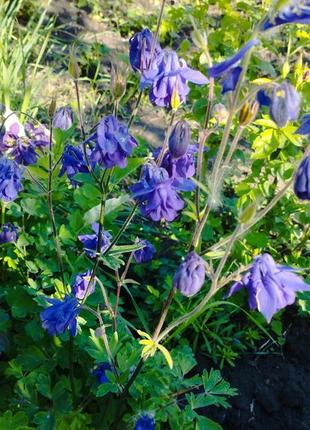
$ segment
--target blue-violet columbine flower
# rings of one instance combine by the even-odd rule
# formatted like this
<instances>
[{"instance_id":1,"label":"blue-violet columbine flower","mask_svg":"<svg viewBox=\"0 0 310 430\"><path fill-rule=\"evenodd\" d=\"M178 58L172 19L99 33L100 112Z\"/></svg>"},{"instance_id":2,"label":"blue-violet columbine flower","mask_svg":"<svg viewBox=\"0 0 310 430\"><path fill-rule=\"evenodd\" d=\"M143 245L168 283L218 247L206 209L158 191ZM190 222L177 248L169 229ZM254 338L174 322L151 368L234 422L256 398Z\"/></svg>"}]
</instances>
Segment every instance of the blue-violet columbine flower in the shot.
<instances>
[{"instance_id":1,"label":"blue-violet columbine flower","mask_svg":"<svg viewBox=\"0 0 310 430\"><path fill-rule=\"evenodd\" d=\"M67 106L58 109L55 113L53 119L53 128L60 129L64 131L70 129L73 123L73 111L71 107Z\"/></svg>"},{"instance_id":2,"label":"blue-violet columbine flower","mask_svg":"<svg viewBox=\"0 0 310 430\"><path fill-rule=\"evenodd\" d=\"M44 126L40 124L39 125L35 125L29 122L27 122L24 127L26 136L32 141L36 148L41 149L39 150L43 151L43 149L49 145L49 141L50 137L49 130Z\"/></svg>"},{"instance_id":3,"label":"blue-violet columbine flower","mask_svg":"<svg viewBox=\"0 0 310 430\"><path fill-rule=\"evenodd\" d=\"M110 364L107 362L106 362L99 364L93 371L92 373L97 379L98 384L103 384L109 382L109 379L107 378L106 371L108 371L112 372L112 368Z\"/></svg>"},{"instance_id":4,"label":"blue-violet columbine flower","mask_svg":"<svg viewBox=\"0 0 310 430\"><path fill-rule=\"evenodd\" d=\"M300 165L296 174L294 182L294 191L297 197L302 200L310 200L310 156L306 156L303 160Z\"/></svg>"},{"instance_id":5,"label":"blue-violet columbine flower","mask_svg":"<svg viewBox=\"0 0 310 430\"><path fill-rule=\"evenodd\" d=\"M16 227L12 224L11 223L7 223L3 225L0 231L0 244L2 244L12 242L16 242L17 240L17 231Z\"/></svg>"},{"instance_id":6,"label":"blue-violet columbine flower","mask_svg":"<svg viewBox=\"0 0 310 430\"><path fill-rule=\"evenodd\" d=\"M188 123L183 120L179 120L174 126L170 134L169 139L169 152L173 158L177 158L181 157L186 154L190 143L190 127Z\"/></svg>"},{"instance_id":7,"label":"blue-violet columbine flower","mask_svg":"<svg viewBox=\"0 0 310 430\"><path fill-rule=\"evenodd\" d=\"M15 161L8 159L4 157L0 157L0 200L7 202L14 200L22 189L23 188L21 183L22 175L22 170Z\"/></svg>"},{"instance_id":8,"label":"blue-violet columbine flower","mask_svg":"<svg viewBox=\"0 0 310 430\"><path fill-rule=\"evenodd\" d=\"M18 164L28 165L35 164L37 160L36 147L33 141L31 140L25 135L23 127L16 123L7 128L4 134L1 139L0 146L0 150L7 156L14 159Z\"/></svg>"},{"instance_id":9,"label":"blue-violet columbine flower","mask_svg":"<svg viewBox=\"0 0 310 430\"><path fill-rule=\"evenodd\" d=\"M262 30L265 31L271 28L282 25L292 23L306 24L310 24L310 4L309 0L290 0L286 5L282 7L276 16L272 16L265 20L262 26Z\"/></svg>"},{"instance_id":10,"label":"blue-violet columbine flower","mask_svg":"<svg viewBox=\"0 0 310 430\"><path fill-rule=\"evenodd\" d=\"M184 206L184 201L177 195L177 190L173 185L173 178L170 178L168 172L163 168L161 168L148 164L144 166L142 178L138 183L131 186L131 191L135 200L136 200L141 204L140 209L142 214L150 218L154 221L159 221L163 219L167 221L173 221L178 214L178 213Z\"/></svg>"},{"instance_id":11,"label":"blue-violet columbine flower","mask_svg":"<svg viewBox=\"0 0 310 430\"><path fill-rule=\"evenodd\" d=\"M303 116L301 124L297 130L296 129L295 134L306 135L310 136L310 114L307 114Z\"/></svg>"},{"instance_id":12,"label":"blue-violet columbine flower","mask_svg":"<svg viewBox=\"0 0 310 430\"><path fill-rule=\"evenodd\" d=\"M296 269L286 266L278 265L270 255L266 253L253 258L255 259L249 271L244 275L242 279L234 284L231 288L227 296L229 297L241 289L246 288L249 294L249 305L250 309L258 309L265 318L267 322L270 322L274 314L281 309L291 304L295 301L295 293L298 291L310 291L310 285L306 284L303 279L295 274Z\"/></svg>"},{"instance_id":13,"label":"blue-violet columbine flower","mask_svg":"<svg viewBox=\"0 0 310 430\"><path fill-rule=\"evenodd\" d=\"M271 102L271 99L267 93L262 89L260 89L257 93L256 95L256 99L260 106L270 106Z\"/></svg>"},{"instance_id":14,"label":"blue-violet columbine flower","mask_svg":"<svg viewBox=\"0 0 310 430\"><path fill-rule=\"evenodd\" d=\"M97 128L96 137L96 144L91 154L91 161L99 164L106 168L109 168L117 165L122 168L127 165L127 157L131 155L133 148L137 146L136 140L129 134L127 126L120 123L116 117L112 115L109 115L101 120Z\"/></svg>"},{"instance_id":15,"label":"blue-violet columbine flower","mask_svg":"<svg viewBox=\"0 0 310 430\"><path fill-rule=\"evenodd\" d=\"M40 313L40 318L42 323L42 327L47 330L49 334L53 336L63 334L68 327L71 335L74 336L76 335L77 325L77 317L81 309L81 307L77 299L74 297L65 296L63 300L52 298L47 298L46 301L52 305L48 307Z\"/></svg>"},{"instance_id":16,"label":"blue-violet columbine flower","mask_svg":"<svg viewBox=\"0 0 310 430\"><path fill-rule=\"evenodd\" d=\"M66 173L72 185L75 186L79 183L75 180L74 177L77 173L87 173L88 169L86 164L82 150L78 147L73 146L69 144L65 146L62 156L62 166L60 171L59 176L63 176Z\"/></svg>"},{"instance_id":17,"label":"blue-violet columbine flower","mask_svg":"<svg viewBox=\"0 0 310 430\"><path fill-rule=\"evenodd\" d=\"M144 247L135 251L133 253L135 261L138 263L142 263L147 262L152 260L153 256L156 251L155 247L148 241L146 240L142 240L138 242L140 243L138 244L144 245Z\"/></svg>"},{"instance_id":18,"label":"blue-violet columbine flower","mask_svg":"<svg viewBox=\"0 0 310 430\"><path fill-rule=\"evenodd\" d=\"M270 116L275 123L280 127L284 127L288 121L292 121L297 119L299 114L301 101L300 96L293 86L287 82L284 82L280 85L276 85L274 88L269 109Z\"/></svg>"},{"instance_id":19,"label":"blue-violet columbine flower","mask_svg":"<svg viewBox=\"0 0 310 430\"><path fill-rule=\"evenodd\" d=\"M173 99L178 100L178 104L185 102L187 96L189 92L189 88L187 84L187 81L201 85L204 85L208 83L208 79L200 72L192 69L188 67L183 59L179 59L176 53L177 52L165 50L163 54L161 61L158 67L158 72L151 82L150 97L151 102L156 105L161 107L174 108L172 105Z\"/></svg>"},{"instance_id":20,"label":"blue-violet columbine flower","mask_svg":"<svg viewBox=\"0 0 310 430\"><path fill-rule=\"evenodd\" d=\"M193 296L199 292L203 285L205 281L205 263L203 259L197 254L195 252L191 252L186 256L184 261L179 267L174 277L173 282L173 286L179 290L181 294L187 297Z\"/></svg>"},{"instance_id":21,"label":"blue-violet columbine flower","mask_svg":"<svg viewBox=\"0 0 310 430\"><path fill-rule=\"evenodd\" d=\"M94 232L94 234L79 235L78 238L82 243L84 248L85 253L91 258L96 258L98 240L99 228L99 223L95 223L91 225ZM102 234L101 247L101 254L103 254L110 244L110 239L113 237L108 232L103 230Z\"/></svg>"},{"instance_id":22,"label":"blue-violet columbine flower","mask_svg":"<svg viewBox=\"0 0 310 430\"><path fill-rule=\"evenodd\" d=\"M193 148L189 147L188 152L182 156L178 158L174 158L169 151L165 154L161 166L167 170L169 177L173 179L172 183L174 187L180 190L185 191L192 191L195 189L195 185L190 178L195 175L195 160L192 149Z\"/></svg>"},{"instance_id":23,"label":"blue-violet columbine flower","mask_svg":"<svg viewBox=\"0 0 310 430\"><path fill-rule=\"evenodd\" d=\"M149 79L158 73L158 63L160 60L162 54L162 50L158 42L154 42L154 37L152 33L149 29L143 29L142 31L137 33L130 38L129 42L130 46L129 51L129 57L130 63L134 71L140 71L143 77Z\"/></svg>"},{"instance_id":24,"label":"blue-violet columbine flower","mask_svg":"<svg viewBox=\"0 0 310 430\"><path fill-rule=\"evenodd\" d=\"M242 69L241 67L237 65L243 58L248 51L254 46L260 43L259 39L254 38L247 42L235 55L224 61L213 66L208 69L208 76L213 78L224 77L222 85L222 93L234 90L238 82Z\"/></svg>"},{"instance_id":25,"label":"blue-violet columbine flower","mask_svg":"<svg viewBox=\"0 0 310 430\"><path fill-rule=\"evenodd\" d=\"M89 295L93 293L95 289L95 282L94 280L89 288L89 282L91 278L91 271L89 270L85 272L80 274L76 274L75 280L72 286L72 292L75 296L77 298L81 300L83 300L85 296L86 292L88 292L87 294Z\"/></svg>"},{"instance_id":26,"label":"blue-violet columbine flower","mask_svg":"<svg viewBox=\"0 0 310 430\"><path fill-rule=\"evenodd\" d=\"M135 430L155 430L155 421L153 417L151 415L147 414L143 414L136 422L134 429Z\"/></svg>"}]
</instances>

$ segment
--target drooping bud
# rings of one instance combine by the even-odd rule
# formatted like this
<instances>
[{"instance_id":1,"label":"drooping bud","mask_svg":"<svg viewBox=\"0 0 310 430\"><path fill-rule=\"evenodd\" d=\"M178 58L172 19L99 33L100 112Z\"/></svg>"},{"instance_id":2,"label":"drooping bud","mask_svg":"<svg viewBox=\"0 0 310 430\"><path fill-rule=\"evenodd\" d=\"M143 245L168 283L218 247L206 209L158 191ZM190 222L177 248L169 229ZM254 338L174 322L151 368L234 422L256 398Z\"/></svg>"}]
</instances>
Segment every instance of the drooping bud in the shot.
<instances>
[{"instance_id":1,"label":"drooping bud","mask_svg":"<svg viewBox=\"0 0 310 430\"><path fill-rule=\"evenodd\" d=\"M293 86L287 82L284 82L280 85L275 86L271 100L270 109L270 115L274 122L280 127L284 127L288 121L297 119L299 114L300 106L300 96Z\"/></svg>"},{"instance_id":2,"label":"drooping bud","mask_svg":"<svg viewBox=\"0 0 310 430\"><path fill-rule=\"evenodd\" d=\"M245 126L251 123L255 118L259 108L259 104L256 100L255 102L250 105L247 101L244 105L243 105L240 111L239 117L239 121L240 125Z\"/></svg>"},{"instance_id":3,"label":"drooping bud","mask_svg":"<svg viewBox=\"0 0 310 430\"><path fill-rule=\"evenodd\" d=\"M174 277L173 282L173 286L180 291L183 296L189 297L193 296L199 292L203 285L205 281L205 264L203 259L199 255L194 252L190 252L186 257L183 263L179 267Z\"/></svg>"},{"instance_id":4,"label":"drooping bud","mask_svg":"<svg viewBox=\"0 0 310 430\"><path fill-rule=\"evenodd\" d=\"M53 128L57 128L62 130L65 131L71 128L71 127L73 123L73 112L71 107L67 106L66 107L62 107L57 110L54 115L53 122Z\"/></svg>"},{"instance_id":5,"label":"drooping bud","mask_svg":"<svg viewBox=\"0 0 310 430\"><path fill-rule=\"evenodd\" d=\"M186 154L190 143L190 127L188 123L184 120L180 120L174 126L169 137L169 152L173 158L179 158Z\"/></svg>"},{"instance_id":6,"label":"drooping bud","mask_svg":"<svg viewBox=\"0 0 310 430\"><path fill-rule=\"evenodd\" d=\"M154 246L148 241L147 240L143 240L138 242L139 244L144 245L144 247L135 251L133 253L136 263L143 263L151 261L156 250Z\"/></svg>"},{"instance_id":7,"label":"drooping bud","mask_svg":"<svg viewBox=\"0 0 310 430\"><path fill-rule=\"evenodd\" d=\"M294 191L297 197L302 200L310 200L310 156L308 156L304 158L304 159L301 163L296 174L294 184Z\"/></svg>"},{"instance_id":8,"label":"drooping bud","mask_svg":"<svg viewBox=\"0 0 310 430\"><path fill-rule=\"evenodd\" d=\"M115 100L120 100L123 96L126 90L126 77L127 73L126 68L119 64L112 64L111 71L111 91L113 96Z\"/></svg>"},{"instance_id":9,"label":"drooping bud","mask_svg":"<svg viewBox=\"0 0 310 430\"><path fill-rule=\"evenodd\" d=\"M12 242L16 242L17 240L17 231L16 227L12 224L11 223L7 223L3 225L0 231L0 244L2 244Z\"/></svg>"}]
</instances>

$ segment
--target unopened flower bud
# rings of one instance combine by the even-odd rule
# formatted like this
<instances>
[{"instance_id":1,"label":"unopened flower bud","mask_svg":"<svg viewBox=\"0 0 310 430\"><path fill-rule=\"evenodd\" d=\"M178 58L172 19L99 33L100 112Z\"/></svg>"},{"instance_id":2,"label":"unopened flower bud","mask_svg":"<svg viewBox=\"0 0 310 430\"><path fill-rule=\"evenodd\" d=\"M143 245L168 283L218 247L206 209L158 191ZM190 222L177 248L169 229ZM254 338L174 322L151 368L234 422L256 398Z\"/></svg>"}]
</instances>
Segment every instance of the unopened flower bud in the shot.
<instances>
[{"instance_id":1,"label":"unopened flower bud","mask_svg":"<svg viewBox=\"0 0 310 430\"><path fill-rule=\"evenodd\" d=\"M243 209L239 217L239 222L242 224L246 224L250 223L253 219L256 213L257 208L257 204L258 203L254 202L250 204L244 209Z\"/></svg>"},{"instance_id":2,"label":"unopened flower bud","mask_svg":"<svg viewBox=\"0 0 310 430\"><path fill-rule=\"evenodd\" d=\"M71 108L72 107L67 106L66 107L62 107L57 110L54 115L53 122L53 127L56 128L60 129L64 131L70 129L73 123L73 112Z\"/></svg>"},{"instance_id":3,"label":"unopened flower bud","mask_svg":"<svg viewBox=\"0 0 310 430\"><path fill-rule=\"evenodd\" d=\"M56 108L56 100L57 99L53 98L50 104L48 109L48 113L50 118L53 118Z\"/></svg>"},{"instance_id":4,"label":"unopened flower bud","mask_svg":"<svg viewBox=\"0 0 310 430\"><path fill-rule=\"evenodd\" d=\"M120 100L123 96L126 90L126 72L125 68L120 66L121 65L112 65L111 72L111 88L112 94L115 100Z\"/></svg>"},{"instance_id":5,"label":"unopened flower bud","mask_svg":"<svg viewBox=\"0 0 310 430\"><path fill-rule=\"evenodd\" d=\"M284 82L280 85L275 86L271 100L270 109L270 115L274 122L280 127L284 127L288 121L292 120L296 120L299 114L300 106L300 96L293 86L287 82Z\"/></svg>"},{"instance_id":6,"label":"unopened flower bud","mask_svg":"<svg viewBox=\"0 0 310 430\"><path fill-rule=\"evenodd\" d=\"M73 49L71 49L68 68L69 73L73 79L77 80L80 76L80 70L77 59L76 60L75 50Z\"/></svg>"},{"instance_id":7,"label":"unopened flower bud","mask_svg":"<svg viewBox=\"0 0 310 430\"><path fill-rule=\"evenodd\" d=\"M250 105L247 101L243 106L240 111L239 117L239 121L240 125L245 126L249 124L253 121L256 116L257 112L258 112L259 104L256 100L254 103Z\"/></svg>"},{"instance_id":8,"label":"unopened flower bud","mask_svg":"<svg viewBox=\"0 0 310 430\"><path fill-rule=\"evenodd\" d=\"M225 124L227 120L228 116L228 111L224 105L220 103L217 103L213 108L213 115L216 120L219 124Z\"/></svg>"},{"instance_id":9,"label":"unopened flower bud","mask_svg":"<svg viewBox=\"0 0 310 430\"><path fill-rule=\"evenodd\" d=\"M180 291L183 296L189 297L193 296L199 292L203 285L205 281L205 264L203 259L199 255L194 252L190 252L186 257L183 263L179 267L174 277L173 282L173 286Z\"/></svg>"},{"instance_id":10,"label":"unopened flower bud","mask_svg":"<svg viewBox=\"0 0 310 430\"><path fill-rule=\"evenodd\" d=\"M193 41L197 48L204 50L208 47L208 42L206 33L198 30L194 30L191 34L191 37Z\"/></svg>"},{"instance_id":11,"label":"unopened flower bud","mask_svg":"<svg viewBox=\"0 0 310 430\"><path fill-rule=\"evenodd\" d=\"M190 128L188 122L181 120L176 123L171 132L169 139L169 152L173 158L179 158L186 154L190 143Z\"/></svg>"}]
</instances>

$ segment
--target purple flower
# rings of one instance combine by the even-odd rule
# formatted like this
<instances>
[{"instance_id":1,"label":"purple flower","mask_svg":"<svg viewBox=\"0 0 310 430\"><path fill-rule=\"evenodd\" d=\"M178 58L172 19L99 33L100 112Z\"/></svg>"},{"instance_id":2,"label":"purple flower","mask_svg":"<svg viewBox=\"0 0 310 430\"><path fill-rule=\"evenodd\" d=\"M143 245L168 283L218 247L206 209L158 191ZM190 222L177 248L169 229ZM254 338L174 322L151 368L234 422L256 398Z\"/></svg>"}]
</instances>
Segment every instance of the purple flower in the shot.
<instances>
[{"instance_id":1,"label":"purple flower","mask_svg":"<svg viewBox=\"0 0 310 430\"><path fill-rule=\"evenodd\" d=\"M133 149L137 144L136 140L128 133L128 127L120 123L115 116L109 115L101 120L97 128L96 137L96 144L94 149L91 154L91 161L102 165L107 168L115 166L124 167L127 165L127 158L131 153Z\"/></svg>"},{"instance_id":2,"label":"purple flower","mask_svg":"<svg viewBox=\"0 0 310 430\"><path fill-rule=\"evenodd\" d=\"M183 120L179 120L174 126L170 134L169 139L169 152L173 158L177 158L181 157L186 154L190 143L190 128L188 123Z\"/></svg>"},{"instance_id":3,"label":"purple flower","mask_svg":"<svg viewBox=\"0 0 310 430\"><path fill-rule=\"evenodd\" d=\"M0 244L2 244L12 242L16 242L17 240L17 231L16 227L12 224L11 223L7 223L3 225L1 230L0 231Z\"/></svg>"},{"instance_id":4,"label":"purple flower","mask_svg":"<svg viewBox=\"0 0 310 430\"><path fill-rule=\"evenodd\" d=\"M94 234L79 235L78 238L82 243L84 248L85 253L91 258L95 258L97 253L97 249L99 229L99 223L95 223L91 225L94 232ZM112 237L108 232L103 230L102 233L101 250L101 254L105 253L104 252L108 247L110 243L110 240Z\"/></svg>"},{"instance_id":5,"label":"purple flower","mask_svg":"<svg viewBox=\"0 0 310 430\"><path fill-rule=\"evenodd\" d=\"M148 414L143 414L136 422L134 429L135 430L155 430L155 421L153 417Z\"/></svg>"},{"instance_id":6,"label":"purple flower","mask_svg":"<svg viewBox=\"0 0 310 430\"><path fill-rule=\"evenodd\" d=\"M271 102L271 99L267 93L262 89L261 89L257 92L256 99L260 105L261 106L270 106Z\"/></svg>"},{"instance_id":7,"label":"purple flower","mask_svg":"<svg viewBox=\"0 0 310 430\"><path fill-rule=\"evenodd\" d=\"M274 89L272 94L269 112L272 119L279 127L284 127L288 121L295 120L298 118L300 107L300 96L293 86L287 82L284 82L280 85L276 85Z\"/></svg>"},{"instance_id":8,"label":"purple flower","mask_svg":"<svg viewBox=\"0 0 310 430\"><path fill-rule=\"evenodd\" d=\"M148 241L147 240L143 240L139 242L139 244L143 244L145 246L141 249L134 251L134 258L137 263L144 263L152 260L153 256L156 251L155 247Z\"/></svg>"},{"instance_id":9,"label":"purple flower","mask_svg":"<svg viewBox=\"0 0 310 430\"><path fill-rule=\"evenodd\" d=\"M50 335L59 335L65 332L68 327L72 336L76 336L77 322L77 317L81 309L80 305L77 299L74 297L65 296L63 300L52 298L47 298L46 301L52 305L48 307L40 313L40 318L42 323L42 327L47 330Z\"/></svg>"},{"instance_id":10,"label":"purple flower","mask_svg":"<svg viewBox=\"0 0 310 430\"><path fill-rule=\"evenodd\" d=\"M92 373L97 379L98 384L103 384L109 382L109 380L106 375L106 371L108 371L112 372L112 368L110 364L107 362L103 362L105 363L100 364L94 369Z\"/></svg>"},{"instance_id":11,"label":"purple flower","mask_svg":"<svg viewBox=\"0 0 310 430\"><path fill-rule=\"evenodd\" d=\"M151 102L157 106L171 108L172 95L178 99L180 103L185 102L187 96L189 92L189 88L187 84L187 81L202 85L208 84L208 79L200 72L192 69L188 67L183 59L179 59L176 53L177 52L165 50L158 68L158 72L151 82L150 97Z\"/></svg>"},{"instance_id":12,"label":"purple flower","mask_svg":"<svg viewBox=\"0 0 310 430\"><path fill-rule=\"evenodd\" d=\"M193 191L196 185L189 179L195 175L195 161L194 156L190 147L188 152L182 156L176 159L170 153L170 151L166 153L163 159L161 166L167 170L169 177L173 179L173 186L178 189L184 191Z\"/></svg>"},{"instance_id":13,"label":"purple flower","mask_svg":"<svg viewBox=\"0 0 310 430\"><path fill-rule=\"evenodd\" d=\"M63 176L65 172L66 173L72 185L76 186L78 182L74 180L74 176L78 173L88 173L88 169L86 164L82 150L78 147L75 147L71 145L66 145L63 152L62 159L62 166L60 171L59 176Z\"/></svg>"},{"instance_id":14,"label":"purple flower","mask_svg":"<svg viewBox=\"0 0 310 430\"><path fill-rule=\"evenodd\" d=\"M0 157L0 197L3 201L8 202L14 200L22 189L23 188L21 183L22 175L22 171L16 162L8 159L4 157Z\"/></svg>"},{"instance_id":15,"label":"purple flower","mask_svg":"<svg viewBox=\"0 0 310 430\"><path fill-rule=\"evenodd\" d=\"M57 128L62 130L65 131L71 128L73 123L73 112L71 107L67 106L66 107L62 107L57 110L53 118L53 128Z\"/></svg>"},{"instance_id":16,"label":"purple flower","mask_svg":"<svg viewBox=\"0 0 310 430\"><path fill-rule=\"evenodd\" d=\"M306 114L302 119L302 122L300 126L295 132L295 134L306 135L310 135L310 114Z\"/></svg>"},{"instance_id":17,"label":"purple flower","mask_svg":"<svg viewBox=\"0 0 310 430\"><path fill-rule=\"evenodd\" d=\"M141 203L141 213L155 221L159 221L163 219L167 221L173 221L177 215L179 210L183 209L184 203L182 199L178 196L176 188L173 185L173 178L169 178L168 172L163 168L161 168L147 164L144 168L142 178L138 183L131 186L131 191L133 194L134 199Z\"/></svg>"},{"instance_id":18,"label":"purple flower","mask_svg":"<svg viewBox=\"0 0 310 430\"><path fill-rule=\"evenodd\" d=\"M211 67L208 69L208 73L209 77L211 77L215 78L223 76L226 72L230 71L236 64L240 62L246 53L254 46L259 44L260 43L259 39L252 39L246 43L235 55L228 59ZM235 75L237 75L237 73L235 70Z\"/></svg>"},{"instance_id":19,"label":"purple flower","mask_svg":"<svg viewBox=\"0 0 310 430\"><path fill-rule=\"evenodd\" d=\"M294 191L297 197L302 200L310 200L310 156L306 156L303 160L300 165L296 174L294 182Z\"/></svg>"},{"instance_id":20,"label":"purple flower","mask_svg":"<svg viewBox=\"0 0 310 430\"><path fill-rule=\"evenodd\" d=\"M129 41L130 46L129 51L129 55L130 63L134 71L140 71L143 76L150 70L154 70L162 52L162 50L158 42L154 43L154 37L152 33L149 29L143 29L142 31L135 34ZM153 45L153 56L151 62L151 51Z\"/></svg>"},{"instance_id":21,"label":"purple flower","mask_svg":"<svg viewBox=\"0 0 310 430\"><path fill-rule=\"evenodd\" d=\"M45 126L41 125L35 125L29 122L25 124L25 131L26 135L32 142L34 146L38 148L42 151L43 149L49 145L49 140L50 138L48 129Z\"/></svg>"},{"instance_id":22,"label":"purple flower","mask_svg":"<svg viewBox=\"0 0 310 430\"><path fill-rule=\"evenodd\" d=\"M234 91L238 83L240 75L242 71L242 67L238 66L231 68L224 76L224 78L222 82L222 89L221 93L224 94L230 91Z\"/></svg>"},{"instance_id":23,"label":"purple flower","mask_svg":"<svg viewBox=\"0 0 310 430\"><path fill-rule=\"evenodd\" d=\"M93 281L90 287L91 288L88 288L90 279L91 279L91 270L90 272L89 270L85 272L80 274L77 274L74 283L72 287L72 292L75 296L77 298L81 300L83 300L87 290L88 290L88 295L92 294L94 292L95 288L95 282Z\"/></svg>"},{"instance_id":24,"label":"purple flower","mask_svg":"<svg viewBox=\"0 0 310 430\"><path fill-rule=\"evenodd\" d=\"M310 4L309 0L291 0L289 5L284 6L280 11L277 16L269 18L263 23L262 27L262 31L265 31L271 28L282 25L290 23L310 24Z\"/></svg>"},{"instance_id":25,"label":"purple flower","mask_svg":"<svg viewBox=\"0 0 310 430\"><path fill-rule=\"evenodd\" d=\"M203 285L205 281L205 263L203 259L197 254L194 252L190 252L186 257L183 263L179 267L174 277L173 282L174 288L176 288L180 291L183 296L189 297L193 296L199 292Z\"/></svg>"},{"instance_id":26,"label":"purple flower","mask_svg":"<svg viewBox=\"0 0 310 430\"><path fill-rule=\"evenodd\" d=\"M298 291L310 291L310 285L306 284L303 279L295 274L296 269L286 266L278 265L269 254L265 253L254 258L253 264L249 271L244 275L241 281L235 283L231 288L227 296L228 297L234 294L242 288L247 288L249 295L249 305L250 309L258 309L263 315L268 323L271 321L273 315L279 310L291 304L295 301L295 293Z\"/></svg>"},{"instance_id":27,"label":"purple flower","mask_svg":"<svg viewBox=\"0 0 310 430\"><path fill-rule=\"evenodd\" d=\"M12 158L19 164L28 165L35 164L37 160L37 156L33 142L25 136L20 136L11 131L9 131L4 134L0 146L3 151L5 148L6 155L8 155Z\"/></svg>"}]
</instances>

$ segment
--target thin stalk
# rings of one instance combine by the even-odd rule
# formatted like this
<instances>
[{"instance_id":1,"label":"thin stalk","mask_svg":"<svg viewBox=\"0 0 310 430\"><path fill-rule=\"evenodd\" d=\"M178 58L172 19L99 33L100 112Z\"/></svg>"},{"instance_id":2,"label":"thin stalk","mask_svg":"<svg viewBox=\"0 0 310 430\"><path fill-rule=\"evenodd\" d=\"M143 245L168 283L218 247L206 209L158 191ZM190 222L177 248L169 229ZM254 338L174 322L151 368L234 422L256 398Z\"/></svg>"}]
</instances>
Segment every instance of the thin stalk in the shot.
<instances>
[{"instance_id":1,"label":"thin stalk","mask_svg":"<svg viewBox=\"0 0 310 430\"><path fill-rule=\"evenodd\" d=\"M3 226L5 223L5 209L6 207L5 202L2 201L1 204L1 225Z\"/></svg>"},{"instance_id":2,"label":"thin stalk","mask_svg":"<svg viewBox=\"0 0 310 430\"><path fill-rule=\"evenodd\" d=\"M160 332L162 328L168 313L169 308L176 291L177 290L173 287L170 291L170 292L166 301L163 306L163 308L157 325L153 335L153 341L156 342L158 338Z\"/></svg>"},{"instance_id":3,"label":"thin stalk","mask_svg":"<svg viewBox=\"0 0 310 430\"><path fill-rule=\"evenodd\" d=\"M233 155L235 151L239 141L245 128L244 126L239 126L239 127L230 146L229 151L225 159L223 164L227 166L230 162Z\"/></svg>"},{"instance_id":4,"label":"thin stalk","mask_svg":"<svg viewBox=\"0 0 310 430\"><path fill-rule=\"evenodd\" d=\"M150 54L150 62L148 67L150 67L155 50L156 44L158 40L159 32L165 6L166 0L162 0L161 7L157 22L157 25L154 37L152 41L151 49Z\"/></svg>"},{"instance_id":5,"label":"thin stalk","mask_svg":"<svg viewBox=\"0 0 310 430\"><path fill-rule=\"evenodd\" d=\"M161 165L162 161L168 146L168 142L171 131L175 116L176 112L174 110L171 115L171 116L168 128L166 132L165 139L159 155L156 161L156 163L159 167Z\"/></svg>"},{"instance_id":6,"label":"thin stalk","mask_svg":"<svg viewBox=\"0 0 310 430\"><path fill-rule=\"evenodd\" d=\"M82 134L83 140L85 140L86 135L85 131L84 122L82 114L80 98L80 94L78 80L74 78L74 82L76 95L78 107L78 116L80 127Z\"/></svg>"},{"instance_id":7,"label":"thin stalk","mask_svg":"<svg viewBox=\"0 0 310 430\"><path fill-rule=\"evenodd\" d=\"M119 303L120 293L122 285L118 270L115 271L115 272L117 283L117 287L116 300L114 309L113 328L114 332L118 331L117 330L117 316Z\"/></svg>"},{"instance_id":8,"label":"thin stalk","mask_svg":"<svg viewBox=\"0 0 310 430\"><path fill-rule=\"evenodd\" d=\"M58 264L60 272L63 285L66 292L68 294L67 288L65 283L64 274L64 269L61 252L61 248L58 236L53 206L52 191L52 182L53 166L52 143L53 128L52 123L52 118L50 121L50 133L49 146L48 161L49 165L48 172L48 187L47 192L48 206L52 228L54 241L56 249Z\"/></svg>"},{"instance_id":9,"label":"thin stalk","mask_svg":"<svg viewBox=\"0 0 310 430\"><path fill-rule=\"evenodd\" d=\"M103 284L97 276L95 279L96 281L99 285L101 289L103 298L106 306L113 321L114 315L114 313L110 303L107 296L106 291Z\"/></svg>"},{"instance_id":10,"label":"thin stalk","mask_svg":"<svg viewBox=\"0 0 310 430\"><path fill-rule=\"evenodd\" d=\"M74 339L71 335L70 337L69 346L69 355L70 375L70 382L72 394L72 397L73 409L75 409L76 403L76 389L75 385L73 368L74 352Z\"/></svg>"},{"instance_id":11,"label":"thin stalk","mask_svg":"<svg viewBox=\"0 0 310 430\"><path fill-rule=\"evenodd\" d=\"M132 125L137 114L140 103L142 98L143 92L143 90L140 90L138 96L135 106L131 114L128 124L128 130L130 129Z\"/></svg>"}]
</instances>

